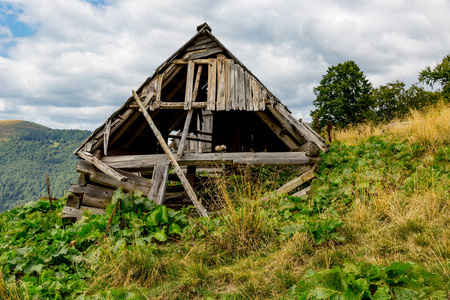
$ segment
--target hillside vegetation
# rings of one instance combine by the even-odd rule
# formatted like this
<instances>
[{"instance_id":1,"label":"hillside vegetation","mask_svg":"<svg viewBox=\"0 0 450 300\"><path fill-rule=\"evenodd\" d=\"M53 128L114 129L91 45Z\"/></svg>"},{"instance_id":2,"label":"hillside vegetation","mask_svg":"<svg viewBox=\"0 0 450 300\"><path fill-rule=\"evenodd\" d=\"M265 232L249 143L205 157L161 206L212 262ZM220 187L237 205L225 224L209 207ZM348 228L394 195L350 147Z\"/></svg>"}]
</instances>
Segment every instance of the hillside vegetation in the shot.
<instances>
[{"instance_id":1,"label":"hillside vegetation","mask_svg":"<svg viewBox=\"0 0 450 300\"><path fill-rule=\"evenodd\" d=\"M385 126L365 125L338 132L329 152L324 155L309 197L271 197L269 193L282 183L281 179L296 175L297 169L249 168L215 179L209 191L215 194L220 211L209 219L199 218L190 210L176 211L155 205L147 199L135 194L125 195L120 189L115 193L107 215L91 215L86 211L81 221L74 224L63 224L60 215L64 200L57 201L55 211L50 212L48 202L41 201L0 214L0 299L318 299L445 299L449 296L450 266L450 106L441 104L424 112L413 111L408 119L396 121L397 125ZM262 195L268 195L269 201L261 201Z\"/></svg>"},{"instance_id":2,"label":"hillside vegetation","mask_svg":"<svg viewBox=\"0 0 450 300\"><path fill-rule=\"evenodd\" d=\"M61 130L51 129L41 125L30 122L14 120L1 120L0 125L0 211L9 209L33 200L37 200L43 196L47 196L45 175L49 174L52 196L62 197L70 186L70 182L76 182L77 178L74 168L77 160L72 152L88 135L89 131L73 130Z\"/></svg>"}]
</instances>

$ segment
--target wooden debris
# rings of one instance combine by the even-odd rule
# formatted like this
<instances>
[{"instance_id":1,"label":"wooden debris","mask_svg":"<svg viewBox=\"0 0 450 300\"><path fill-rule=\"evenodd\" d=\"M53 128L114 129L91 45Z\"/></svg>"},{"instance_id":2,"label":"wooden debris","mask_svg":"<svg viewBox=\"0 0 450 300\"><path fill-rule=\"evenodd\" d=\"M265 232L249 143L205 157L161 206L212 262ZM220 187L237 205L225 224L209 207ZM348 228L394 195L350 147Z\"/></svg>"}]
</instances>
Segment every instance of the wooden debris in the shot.
<instances>
[{"instance_id":1,"label":"wooden debris","mask_svg":"<svg viewBox=\"0 0 450 300\"><path fill-rule=\"evenodd\" d=\"M301 197L307 195L309 195L311 190L311 186L309 186L305 188L292 195L293 196L297 197Z\"/></svg>"},{"instance_id":2,"label":"wooden debris","mask_svg":"<svg viewBox=\"0 0 450 300\"><path fill-rule=\"evenodd\" d=\"M152 180L152 184L150 190L148 194L148 199L152 200L157 204L163 204L169 172L169 164L165 164L163 165L156 165L153 173Z\"/></svg>"},{"instance_id":3,"label":"wooden debris","mask_svg":"<svg viewBox=\"0 0 450 300\"><path fill-rule=\"evenodd\" d=\"M80 151L78 155L85 160L91 163L104 173L122 182L127 180L127 177L122 175L104 163L100 160L89 153Z\"/></svg>"},{"instance_id":4,"label":"wooden debris","mask_svg":"<svg viewBox=\"0 0 450 300\"><path fill-rule=\"evenodd\" d=\"M311 169L293 180L288 182L278 189L277 188L277 193L280 194L284 194L288 193L301 185L315 177L315 172L314 168L311 168Z\"/></svg>"}]
</instances>

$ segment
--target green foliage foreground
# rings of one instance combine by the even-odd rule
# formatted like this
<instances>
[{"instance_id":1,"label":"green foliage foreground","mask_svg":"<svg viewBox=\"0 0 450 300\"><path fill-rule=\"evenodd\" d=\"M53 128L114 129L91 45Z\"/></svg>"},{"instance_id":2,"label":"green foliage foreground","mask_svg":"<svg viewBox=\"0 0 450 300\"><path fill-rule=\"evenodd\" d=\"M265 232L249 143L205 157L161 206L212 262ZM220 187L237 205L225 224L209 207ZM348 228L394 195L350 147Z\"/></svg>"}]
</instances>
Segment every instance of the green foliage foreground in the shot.
<instances>
[{"instance_id":1,"label":"green foliage foreground","mask_svg":"<svg viewBox=\"0 0 450 300\"><path fill-rule=\"evenodd\" d=\"M189 299L193 298L220 299L445 299L448 288L449 253L448 232L448 191L450 187L450 147L446 145L431 153L418 144L377 137L365 140L353 147L337 143L324 156L310 197L269 197L268 201L259 201L262 194L273 189L263 189L257 193L259 183L240 173L223 179L216 186L219 200L225 202L220 213L208 219L187 216L189 211L176 211L157 205L138 194L125 194L120 190L116 191L106 215L91 215L86 211L79 222L67 225L60 219L64 199L55 202L53 213L47 201L38 201L0 214L0 299ZM423 208L413 214L406 209L412 205L408 200L430 192L436 207L429 214ZM257 174L263 177L262 187L269 180L271 169L267 167ZM392 216L388 213L398 197L402 197ZM379 228L384 226L388 229L380 238ZM395 196L379 198L388 190ZM406 220L401 214L402 209L409 216ZM416 246L420 257L413 255ZM380 207L385 200L390 206ZM370 209L373 204L380 212Z\"/></svg>"},{"instance_id":2,"label":"green foliage foreground","mask_svg":"<svg viewBox=\"0 0 450 300\"><path fill-rule=\"evenodd\" d=\"M38 201L6 212L0 216L0 270L3 276L3 280L0 285L0 299L13 298L13 294L17 294L17 298L46 299L71 299L84 294L88 286L86 281L93 275L91 256L99 249L98 245L107 241L114 244L117 250L122 245L128 245L132 244L143 245L156 241L163 242L181 233L182 229L187 225L186 215L181 211L175 211L160 205L154 205L152 201L134 194L125 195L119 188L114 195L112 203L107 209L108 215L92 215L85 211L81 221L71 224L64 224L61 218L61 212L64 205L64 199L53 202L54 212L50 211L50 205L48 201ZM116 205L120 206L116 213L111 215ZM111 226L106 230L111 217Z\"/></svg>"}]
</instances>

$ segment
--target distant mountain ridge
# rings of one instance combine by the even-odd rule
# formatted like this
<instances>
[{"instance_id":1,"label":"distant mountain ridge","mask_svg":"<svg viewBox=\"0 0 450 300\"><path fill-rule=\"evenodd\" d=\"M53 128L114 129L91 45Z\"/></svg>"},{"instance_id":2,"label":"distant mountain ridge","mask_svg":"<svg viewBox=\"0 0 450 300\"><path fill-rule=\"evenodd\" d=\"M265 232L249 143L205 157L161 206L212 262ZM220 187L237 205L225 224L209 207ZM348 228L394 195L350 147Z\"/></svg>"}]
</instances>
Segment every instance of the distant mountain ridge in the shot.
<instances>
[{"instance_id":1,"label":"distant mountain ridge","mask_svg":"<svg viewBox=\"0 0 450 300\"><path fill-rule=\"evenodd\" d=\"M42 125L35 123L27 121L17 120L0 120L0 142L5 140L14 137L30 130L33 131L47 131L52 129Z\"/></svg>"},{"instance_id":2,"label":"distant mountain ridge","mask_svg":"<svg viewBox=\"0 0 450 300\"><path fill-rule=\"evenodd\" d=\"M68 190L71 182L76 182L77 176L74 170L77 159L72 153L91 132L84 130L52 129L42 125L27 121L13 120L0 120L0 211L9 209L18 205L37 200L41 197L46 195L45 175L49 173L52 196L61 197Z\"/></svg>"}]
</instances>

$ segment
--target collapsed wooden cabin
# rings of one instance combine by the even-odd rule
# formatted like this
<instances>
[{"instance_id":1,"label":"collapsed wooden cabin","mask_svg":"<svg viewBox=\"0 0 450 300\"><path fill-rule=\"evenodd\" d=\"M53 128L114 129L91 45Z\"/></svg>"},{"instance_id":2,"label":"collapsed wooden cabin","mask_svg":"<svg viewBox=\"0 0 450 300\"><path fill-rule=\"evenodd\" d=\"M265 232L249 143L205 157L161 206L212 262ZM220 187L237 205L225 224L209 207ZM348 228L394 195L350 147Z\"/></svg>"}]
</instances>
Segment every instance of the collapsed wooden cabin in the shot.
<instances>
[{"instance_id":1,"label":"collapsed wooden cabin","mask_svg":"<svg viewBox=\"0 0 450 300\"><path fill-rule=\"evenodd\" d=\"M205 23L197 27L197 33L157 69L122 106L86 139L74 153L80 158L75 170L80 173L78 184L71 185L71 192L63 212L63 218L80 218L82 209L89 208L95 213L102 213L115 189L122 186L124 191L139 190L158 204L183 203L193 203L200 215L208 216L194 189L199 167L204 170L221 165L234 165L247 164L259 166L314 165L320 161L319 151L326 152L327 148L324 140L308 126L291 115L290 111L211 33L211 28ZM279 191L285 193L291 191L305 181L313 178L311 169L307 174L285 184ZM167 185L169 179L182 184ZM174 171L170 175L171 165Z\"/></svg>"}]
</instances>

